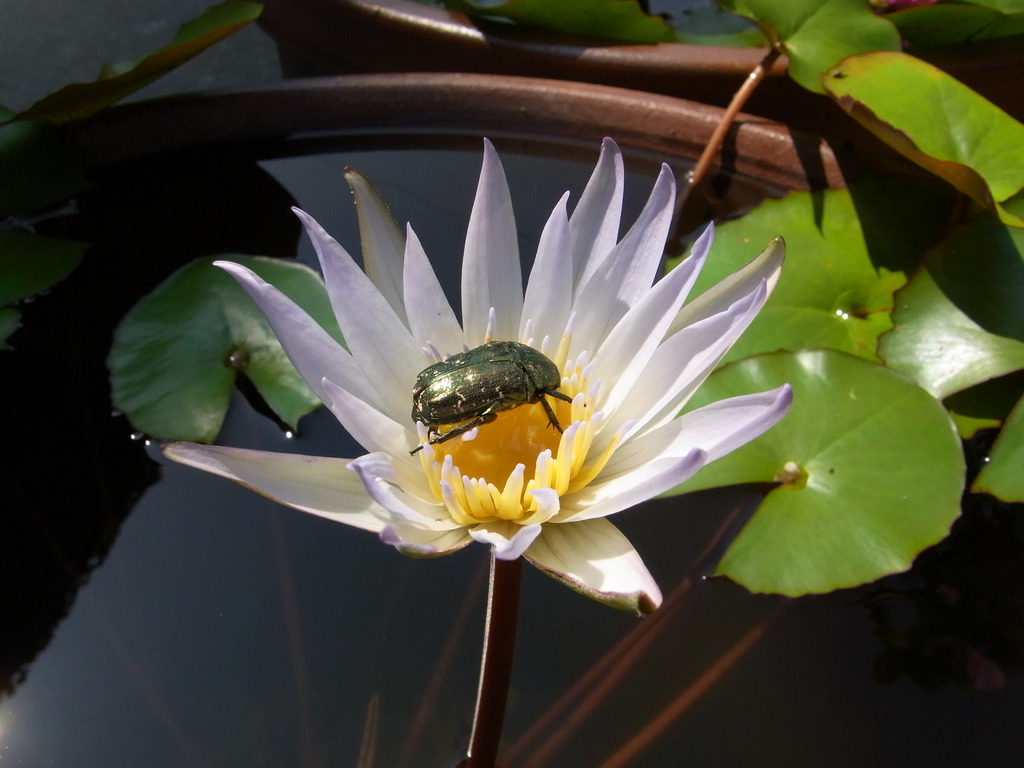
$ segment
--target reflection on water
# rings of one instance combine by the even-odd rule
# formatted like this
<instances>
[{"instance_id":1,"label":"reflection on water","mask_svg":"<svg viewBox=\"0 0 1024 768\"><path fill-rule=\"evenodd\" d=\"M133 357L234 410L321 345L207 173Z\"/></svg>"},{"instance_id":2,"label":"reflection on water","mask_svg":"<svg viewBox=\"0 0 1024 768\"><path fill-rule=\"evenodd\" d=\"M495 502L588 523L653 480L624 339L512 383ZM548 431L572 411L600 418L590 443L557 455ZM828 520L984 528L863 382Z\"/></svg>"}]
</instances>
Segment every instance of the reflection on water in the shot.
<instances>
[{"instance_id":1,"label":"reflection on water","mask_svg":"<svg viewBox=\"0 0 1024 768\"><path fill-rule=\"evenodd\" d=\"M63 228L88 231L97 247L83 271L29 307L9 361L25 365L14 374L28 415L10 420L4 456L4 507L25 515L20 533L5 527L4 660L9 675L33 658L23 679L0 700L0 761L27 766L355 766L369 712L377 724L375 766L454 767L468 738L479 654L487 550L474 546L437 561L404 559L368 534L278 506L230 483L162 460L154 448L130 440L126 422L109 416L102 363L116 317L175 265L213 250L313 256L286 209L293 198L354 252L359 252L355 217L341 171L352 164L373 179L400 222L411 220L432 259L457 265L478 171L479 145L464 150L347 152L263 161L261 166L182 168L127 179ZM905 679L882 685L871 678L879 647L861 603L868 589L794 601L750 594L724 581L697 582L620 682L577 724L578 702L553 718L552 730L565 740L518 742L567 689L639 622L577 595L527 570L507 732L508 746L524 742L515 765L598 766L699 682L757 627L765 633L736 656L631 763L635 766L743 766L759 763L793 766L1015 766L1024 763L1024 690L1019 679L983 695L949 686L928 694ZM683 580L740 495L706 493L683 499L657 500L616 518L668 593ZM509 176L525 253L532 252L545 217L568 184L577 197L597 153L556 161L512 153L497 142ZM229 445L346 457L359 451L323 409L304 419L292 440L236 397L220 440ZM627 174L627 222L636 214L653 178L644 162ZM29 528L42 519L65 521L65 533ZM44 467L43 480L27 481L29 464ZM533 761L543 743L551 747L547 763ZM78 586L91 558L102 563ZM456 269L445 288L457 298ZM97 328L78 322L91 314Z\"/></svg>"}]
</instances>

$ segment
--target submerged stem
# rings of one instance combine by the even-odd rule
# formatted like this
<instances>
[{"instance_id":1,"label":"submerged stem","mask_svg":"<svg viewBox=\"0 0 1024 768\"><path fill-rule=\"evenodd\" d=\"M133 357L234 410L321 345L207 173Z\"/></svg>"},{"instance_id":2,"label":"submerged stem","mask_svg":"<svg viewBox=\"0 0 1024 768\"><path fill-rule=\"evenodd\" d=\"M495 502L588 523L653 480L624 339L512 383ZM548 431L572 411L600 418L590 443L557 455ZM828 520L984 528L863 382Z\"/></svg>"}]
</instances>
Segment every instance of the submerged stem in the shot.
<instances>
[{"instance_id":1,"label":"submerged stem","mask_svg":"<svg viewBox=\"0 0 1024 768\"><path fill-rule=\"evenodd\" d=\"M467 759L460 764L460 768L494 768L502 730L510 680L515 641L522 567L522 557L509 561L496 559L492 551L483 655L474 722Z\"/></svg>"}]
</instances>

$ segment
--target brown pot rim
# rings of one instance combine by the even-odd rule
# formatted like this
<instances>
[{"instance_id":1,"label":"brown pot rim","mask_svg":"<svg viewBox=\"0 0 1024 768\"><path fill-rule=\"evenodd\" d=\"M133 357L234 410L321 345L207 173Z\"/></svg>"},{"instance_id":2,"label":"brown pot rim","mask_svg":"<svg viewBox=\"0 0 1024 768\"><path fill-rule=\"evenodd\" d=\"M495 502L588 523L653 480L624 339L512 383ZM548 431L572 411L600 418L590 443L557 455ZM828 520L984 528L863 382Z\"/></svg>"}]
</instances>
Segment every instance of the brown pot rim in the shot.
<instances>
[{"instance_id":1,"label":"brown pot rim","mask_svg":"<svg viewBox=\"0 0 1024 768\"><path fill-rule=\"evenodd\" d=\"M71 136L87 167L93 168L203 149L225 149L244 143L331 135L370 136L424 134L550 140L592 147L605 136L655 157L696 159L722 116L722 109L673 97L585 83L510 76L449 73L404 73L336 76L286 81L255 90L231 90L133 103L108 110L79 125ZM780 124L742 114L724 143L722 169L762 180L781 189L813 189L844 186L843 174L829 146L820 139L801 135Z\"/></svg>"},{"instance_id":2,"label":"brown pot rim","mask_svg":"<svg viewBox=\"0 0 1024 768\"><path fill-rule=\"evenodd\" d=\"M307 45L321 38L316 28L306 27L302 39L297 39L291 27L297 20L296 12L308 9L311 18L321 19L330 16L338 23L329 34L356 34L355 30L370 25L400 39L444 44L448 50L444 55L454 59L483 54L493 58L512 55L537 56L580 62L591 67L633 70L638 73L652 70L685 71L707 76L725 76L742 80L764 57L765 49L711 46L673 42L653 44L635 44L550 33L497 23L476 22L464 14L411 0L303 0L299 5L290 0L268 0L266 12L260 22L275 37L292 38L293 42ZM784 56L772 68L771 75L784 75L787 63ZM336 39L330 55L343 52ZM300 18L297 27L303 28Z\"/></svg>"},{"instance_id":3,"label":"brown pot rim","mask_svg":"<svg viewBox=\"0 0 1024 768\"><path fill-rule=\"evenodd\" d=\"M263 0L266 10L259 22L276 37L281 31L287 39L295 37L287 28L307 8L318 21L330 17L358 29L332 28L320 31L329 36L336 53L339 48L338 35L360 35L363 27L369 24L406 39L415 38L443 45L461 56L471 49L504 56L515 52L559 58L648 74L662 70L692 73L705 77L745 78L765 56L767 49L666 42L654 44L632 44L603 39L577 37L498 23L477 22L464 14L413 0ZM956 74L983 69L1019 67L1022 55L1016 38L993 38L981 50L959 46L921 50L916 55ZM773 64L768 77L785 77L789 59L782 55ZM297 41L308 46L309 36ZM387 55L394 55L395 51L388 48Z\"/></svg>"},{"instance_id":4,"label":"brown pot rim","mask_svg":"<svg viewBox=\"0 0 1024 768\"><path fill-rule=\"evenodd\" d=\"M505 24L477 22L462 14L411 0L266 0L259 24L275 39L287 65L296 64L298 74L343 74L357 72L472 72L551 78L594 83L665 94L724 106L765 55L767 49L713 46L669 42L652 45L625 44L539 32ZM989 40L981 47L922 50L914 54L946 71L1020 119L1024 81L1019 75L1024 53L1017 38ZM798 86L787 74L788 60L783 56L776 61L746 106L752 112L843 141L864 139L864 132L854 126L835 104Z\"/></svg>"}]
</instances>

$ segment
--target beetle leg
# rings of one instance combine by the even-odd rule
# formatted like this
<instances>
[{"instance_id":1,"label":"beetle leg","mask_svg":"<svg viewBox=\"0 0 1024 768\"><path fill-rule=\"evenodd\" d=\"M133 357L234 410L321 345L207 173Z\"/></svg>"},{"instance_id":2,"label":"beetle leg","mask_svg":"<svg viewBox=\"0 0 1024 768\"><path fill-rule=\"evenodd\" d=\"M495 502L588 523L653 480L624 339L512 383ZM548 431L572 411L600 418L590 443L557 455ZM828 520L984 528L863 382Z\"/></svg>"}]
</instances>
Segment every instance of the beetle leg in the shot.
<instances>
[{"instance_id":1,"label":"beetle leg","mask_svg":"<svg viewBox=\"0 0 1024 768\"><path fill-rule=\"evenodd\" d=\"M463 423L443 433L438 433L427 441L430 444L437 444L449 440L473 429L474 428L494 421L497 417L497 413L487 413ZM422 449L423 445L421 444L411 451L409 455L413 455Z\"/></svg>"},{"instance_id":2,"label":"beetle leg","mask_svg":"<svg viewBox=\"0 0 1024 768\"><path fill-rule=\"evenodd\" d=\"M444 433L440 433L430 440L430 444L435 444L446 441L471 430L477 427L494 421L497 417L497 413L487 413L461 424Z\"/></svg>"},{"instance_id":3,"label":"beetle leg","mask_svg":"<svg viewBox=\"0 0 1024 768\"><path fill-rule=\"evenodd\" d=\"M571 404L573 403L573 398L557 390L544 390L543 393L562 400Z\"/></svg>"},{"instance_id":4,"label":"beetle leg","mask_svg":"<svg viewBox=\"0 0 1024 768\"><path fill-rule=\"evenodd\" d=\"M556 392L542 392L539 399L549 419L549 422L560 434L564 432L559 423L553 409L544 396L545 394L556 395L562 395L562 397L568 399L564 394ZM568 402L572 402L570 398Z\"/></svg>"}]
</instances>

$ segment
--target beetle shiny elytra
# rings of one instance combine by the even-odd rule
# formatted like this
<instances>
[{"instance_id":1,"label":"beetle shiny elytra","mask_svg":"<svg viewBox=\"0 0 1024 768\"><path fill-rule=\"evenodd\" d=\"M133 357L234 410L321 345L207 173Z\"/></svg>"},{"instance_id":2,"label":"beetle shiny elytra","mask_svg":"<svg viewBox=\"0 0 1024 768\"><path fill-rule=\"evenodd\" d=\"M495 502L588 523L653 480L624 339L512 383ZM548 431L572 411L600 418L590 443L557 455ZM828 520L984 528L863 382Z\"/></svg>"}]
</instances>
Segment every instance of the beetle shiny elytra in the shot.
<instances>
[{"instance_id":1,"label":"beetle shiny elytra","mask_svg":"<svg viewBox=\"0 0 1024 768\"><path fill-rule=\"evenodd\" d=\"M571 403L572 398L556 390L561 382L561 375L556 365L542 353L524 344L510 341L493 341L462 353L456 354L426 368L418 374L413 390L412 420L421 422L428 428L429 444L441 443L496 419L499 412L538 402L542 405L552 426L559 432L563 431L545 395ZM438 426L454 424L448 431L440 432ZM409 452L413 454L422 449L421 445Z\"/></svg>"}]
</instances>

